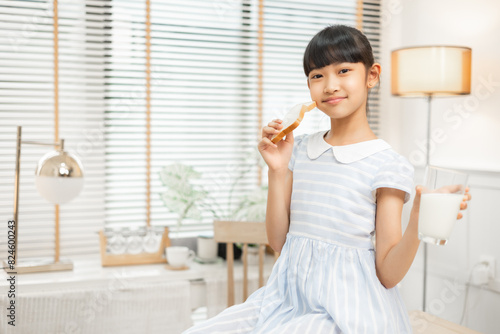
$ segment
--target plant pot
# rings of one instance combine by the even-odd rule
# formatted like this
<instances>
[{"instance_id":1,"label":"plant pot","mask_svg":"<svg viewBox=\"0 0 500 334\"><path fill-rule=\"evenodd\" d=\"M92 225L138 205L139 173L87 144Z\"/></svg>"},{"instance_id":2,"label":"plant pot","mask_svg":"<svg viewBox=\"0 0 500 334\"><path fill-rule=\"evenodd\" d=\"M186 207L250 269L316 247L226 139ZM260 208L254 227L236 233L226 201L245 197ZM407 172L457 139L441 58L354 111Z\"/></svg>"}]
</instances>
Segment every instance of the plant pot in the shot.
<instances>
[{"instance_id":1,"label":"plant pot","mask_svg":"<svg viewBox=\"0 0 500 334\"><path fill-rule=\"evenodd\" d=\"M197 241L197 256L202 260L208 260L208 261L216 259L218 254L218 246L217 242L215 242L214 238L210 236L198 236Z\"/></svg>"},{"instance_id":2,"label":"plant pot","mask_svg":"<svg viewBox=\"0 0 500 334\"><path fill-rule=\"evenodd\" d=\"M218 243L218 256L224 258L222 259L226 260L226 243ZM242 252L242 250L233 243L233 254L234 260L238 260L241 256Z\"/></svg>"}]
</instances>

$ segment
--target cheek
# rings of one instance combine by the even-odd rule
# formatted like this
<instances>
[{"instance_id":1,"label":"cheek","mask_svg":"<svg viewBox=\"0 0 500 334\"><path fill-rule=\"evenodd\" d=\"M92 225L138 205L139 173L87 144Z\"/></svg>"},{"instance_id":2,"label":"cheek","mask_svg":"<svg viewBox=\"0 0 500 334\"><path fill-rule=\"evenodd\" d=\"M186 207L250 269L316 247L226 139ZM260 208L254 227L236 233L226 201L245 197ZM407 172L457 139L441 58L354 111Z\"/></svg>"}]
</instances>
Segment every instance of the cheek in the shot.
<instances>
[{"instance_id":1,"label":"cheek","mask_svg":"<svg viewBox=\"0 0 500 334\"><path fill-rule=\"evenodd\" d=\"M310 93L311 97L316 97L321 96L323 90L322 89L319 85L311 85L310 88Z\"/></svg>"},{"instance_id":2,"label":"cheek","mask_svg":"<svg viewBox=\"0 0 500 334\"><path fill-rule=\"evenodd\" d=\"M350 78L344 82L344 88L350 92L350 95L362 95L364 91L362 88L364 88L365 84L364 80L360 80L359 78L353 78L355 77L351 78Z\"/></svg>"},{"instance_id":3,"label":"cheek","mask_svg":"<svg viewBox=\"0 0 500 334\"><path fill-rule=\"evenodd\" d=\"M357 93L358 93L360 85L359 87L359 83L360 84L358 80L353 78L344 81L344 87L352 93L350 94Z\"/></svg>"}]
</instances>

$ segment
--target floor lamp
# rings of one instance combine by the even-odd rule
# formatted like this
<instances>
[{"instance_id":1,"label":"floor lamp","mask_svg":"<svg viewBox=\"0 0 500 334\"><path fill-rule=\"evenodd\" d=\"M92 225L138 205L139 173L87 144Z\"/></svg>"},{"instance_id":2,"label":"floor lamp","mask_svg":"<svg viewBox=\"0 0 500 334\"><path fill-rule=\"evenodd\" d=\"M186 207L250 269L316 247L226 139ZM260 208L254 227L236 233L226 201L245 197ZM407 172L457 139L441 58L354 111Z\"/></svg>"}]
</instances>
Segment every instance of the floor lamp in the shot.
<instances>
[{"instance_id":1,"label":"floor lamp","mask_svg":"<svg viewBox=\"0 0 500 334\"><path fill-rule=\"evenodd\" d=\"M421 46L417 47L403 48L392 51L391 56L391 93L396 96L407 97L425 97L427 101L427 133L426 164L430 165L431 104L432 97L463 95L470 94L471 86L471 48L455 46ZM423 311L426 310L427 263L427 243L423 243L424 250L423 295Z\"/></svg>"}]
</instances>

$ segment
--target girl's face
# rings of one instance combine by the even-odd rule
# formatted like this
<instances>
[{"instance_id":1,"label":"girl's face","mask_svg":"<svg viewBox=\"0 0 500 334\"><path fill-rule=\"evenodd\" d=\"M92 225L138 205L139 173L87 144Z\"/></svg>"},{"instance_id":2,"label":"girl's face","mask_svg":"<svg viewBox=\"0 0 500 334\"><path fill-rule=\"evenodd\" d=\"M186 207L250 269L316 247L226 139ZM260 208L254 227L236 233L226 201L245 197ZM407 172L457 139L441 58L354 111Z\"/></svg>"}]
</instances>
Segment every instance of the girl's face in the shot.
<instances>
[{"instance_id":1,"label":"girl's face","mask_svg":"<svg viewBox=\"0 0 500 334\"><path fill-rule=\"evenodd\" d=\"M371 74L367 81L366 69L362 62L355 63L346 62L333 64L320 68L312 70L309 74L308 79L308 85L311 97L316 103L318 108L331 118L339 119L344 118L357 112L362 112L366 114L366 101L369 88L373 86L377 79L369 78L373 75Z\"/></svg>"}]
</instances>

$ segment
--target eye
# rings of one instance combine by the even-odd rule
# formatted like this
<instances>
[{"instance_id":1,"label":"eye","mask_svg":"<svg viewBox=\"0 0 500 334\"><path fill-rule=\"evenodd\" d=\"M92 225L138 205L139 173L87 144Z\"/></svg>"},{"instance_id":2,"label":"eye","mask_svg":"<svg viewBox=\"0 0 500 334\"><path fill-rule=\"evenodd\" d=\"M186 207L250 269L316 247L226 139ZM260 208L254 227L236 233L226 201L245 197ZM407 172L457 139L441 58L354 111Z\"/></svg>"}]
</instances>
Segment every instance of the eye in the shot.
<instances>
[{"instance_id":1,"label":"eye","mask_svg":"<svg viewBox=\"0 0 500 334\"><path fill-rule=\"evenodd\" d=\"M348 69L343 69L338 73L344 74L348 72L346 71L351 71ZM343 72L344 70L345 72Z\"/></svg>"},{"instance_id":2,"label":"eye","mask_svg":"<svg viewBox=\"0 0 500 334\"><path fill-rule=\"evenodd\" d=\"M311 79L317 79L322 77L322 75L320 74L316 74L312 76Z\"/></svg>"}]
</instances>

